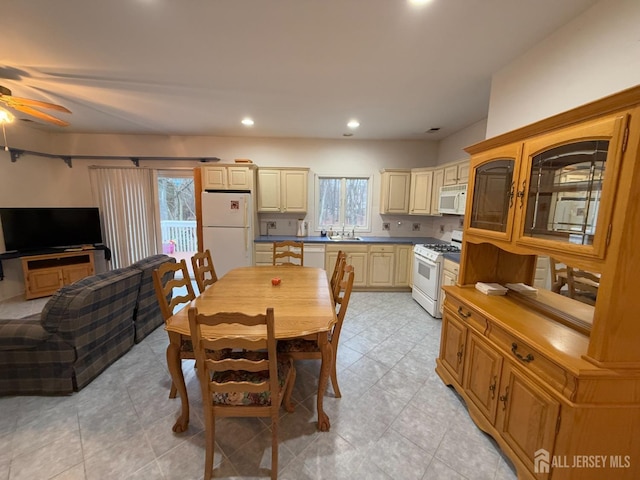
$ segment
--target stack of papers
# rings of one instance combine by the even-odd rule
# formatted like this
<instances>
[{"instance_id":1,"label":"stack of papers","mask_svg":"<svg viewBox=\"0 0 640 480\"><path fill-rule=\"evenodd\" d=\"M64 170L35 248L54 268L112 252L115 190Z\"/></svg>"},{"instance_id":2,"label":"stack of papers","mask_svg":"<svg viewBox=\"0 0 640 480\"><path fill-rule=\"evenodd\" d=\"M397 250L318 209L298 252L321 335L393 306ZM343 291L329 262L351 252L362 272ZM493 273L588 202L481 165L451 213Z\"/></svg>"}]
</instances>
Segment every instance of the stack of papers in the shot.
<instances>
[{"instance_id":1,"label":"stack of papers","mask_svg":"<svg viewBox=\"0 0 640 480\"><path fill-rule=\"evenodd\" d=\"M505 295L508 289L501 285L497 283L490 283L476 282L475 288L481 292L487 295Z\"/></svg>"},{"instance_id":2,"label":"stack of papers","mask_svg":"<svg viewBox=\"0 0 640 480\"><path fill-rule=\"evenodd\" d=\"M526 296L537 296L537 289L523 283L507 283L506 286L507 288Z\"/></svg>"}]
</instances>

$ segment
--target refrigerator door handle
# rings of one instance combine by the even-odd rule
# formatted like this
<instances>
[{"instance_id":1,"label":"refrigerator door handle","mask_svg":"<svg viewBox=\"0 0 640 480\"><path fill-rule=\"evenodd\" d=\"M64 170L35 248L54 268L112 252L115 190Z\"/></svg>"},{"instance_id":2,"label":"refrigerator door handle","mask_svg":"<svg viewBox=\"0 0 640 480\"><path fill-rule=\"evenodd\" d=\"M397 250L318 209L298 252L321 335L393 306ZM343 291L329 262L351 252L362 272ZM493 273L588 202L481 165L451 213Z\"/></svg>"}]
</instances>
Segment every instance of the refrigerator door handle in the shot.
<instances>
[{"instance_id":1,"label":"refrigerator door handle","mask_svg":"<svg viewBox=\"0 0 640 480\"><path fill-rule=\"evenodd\" d=\"M246 199L245 198L244 205L244 233L245 247L245 251L248 251L248 234L249 230L248 221L248 203Z\"/></svg>"}]
</instances>

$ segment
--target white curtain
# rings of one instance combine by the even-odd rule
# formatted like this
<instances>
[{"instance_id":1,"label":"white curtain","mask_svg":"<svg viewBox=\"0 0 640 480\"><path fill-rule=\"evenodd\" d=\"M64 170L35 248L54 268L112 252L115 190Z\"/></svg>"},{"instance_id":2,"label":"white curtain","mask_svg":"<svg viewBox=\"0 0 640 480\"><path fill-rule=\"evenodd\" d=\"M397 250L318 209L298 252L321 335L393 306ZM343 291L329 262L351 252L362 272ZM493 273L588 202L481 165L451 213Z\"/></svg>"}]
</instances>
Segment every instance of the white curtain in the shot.
<instances>
[{"instance_id":1,"label":"white curtain","mask_svg":"<svg viewBox=\"0 0 640 480\"><path fill-rule=\"evenodd\" d=\"M146 168L120 168L91 166L89 171L92 190L95 202L100 209L104 233L104 244L112 250L111 267L116 268L125 267L143 258L158 253L158 224L153 170Z\"/></svg>"}]
</instances>

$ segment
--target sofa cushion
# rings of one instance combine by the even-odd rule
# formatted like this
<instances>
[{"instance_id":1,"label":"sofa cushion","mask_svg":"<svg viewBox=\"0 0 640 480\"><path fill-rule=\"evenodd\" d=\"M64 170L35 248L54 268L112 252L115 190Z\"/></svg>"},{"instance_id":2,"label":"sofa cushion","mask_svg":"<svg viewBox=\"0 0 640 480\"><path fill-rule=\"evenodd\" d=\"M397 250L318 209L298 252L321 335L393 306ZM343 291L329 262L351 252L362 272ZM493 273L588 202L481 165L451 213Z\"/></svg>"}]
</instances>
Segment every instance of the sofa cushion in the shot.
<instances>
[{"instance_id":1,"label":"sofa cushion","mask_svg":"<svg viewBox=\"0 0 640 480\"><path fill-rule=\"evenodd\" d=\"M53 334L44 329L40 322L40 314L20 319L0 319L0 350L20 350L33 348L50 338Z\"/></svg>"}]
</instances>

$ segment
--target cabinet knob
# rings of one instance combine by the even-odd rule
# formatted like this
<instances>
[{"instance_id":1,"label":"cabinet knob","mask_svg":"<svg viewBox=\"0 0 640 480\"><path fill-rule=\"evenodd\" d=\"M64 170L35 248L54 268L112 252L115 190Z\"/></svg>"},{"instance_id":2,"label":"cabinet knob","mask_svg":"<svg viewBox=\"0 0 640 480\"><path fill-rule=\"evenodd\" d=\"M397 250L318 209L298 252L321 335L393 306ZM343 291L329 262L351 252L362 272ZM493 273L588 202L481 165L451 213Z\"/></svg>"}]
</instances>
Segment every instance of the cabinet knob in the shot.
<instances>
[{"instance_id":1,"label":"cabinet knob","mask_svg":"<svg viewBox=\"0 0 640 480\"><path fill-rule=\"evenodd\" d=\"M494 376L493 382L489 387L489 389L491 393L491 399L493 399L495 398L495 394L497 383L497 376Z\"/></svg>"},{"instance_id":2,"label":"cabinet knob","mask_svg":"<svg viewBox=\"0 0 640 480\"><path fill-rule=\"evenodd\" d=\"M503 411L506 410L507 403L508 399L509 390L509 386L507 385L505 389L505 393L499 397L499 399L502 403L503 401Z\"/></svg>"}]
</instances>

